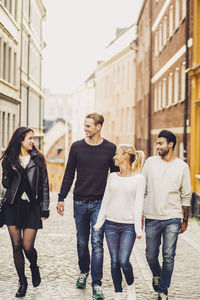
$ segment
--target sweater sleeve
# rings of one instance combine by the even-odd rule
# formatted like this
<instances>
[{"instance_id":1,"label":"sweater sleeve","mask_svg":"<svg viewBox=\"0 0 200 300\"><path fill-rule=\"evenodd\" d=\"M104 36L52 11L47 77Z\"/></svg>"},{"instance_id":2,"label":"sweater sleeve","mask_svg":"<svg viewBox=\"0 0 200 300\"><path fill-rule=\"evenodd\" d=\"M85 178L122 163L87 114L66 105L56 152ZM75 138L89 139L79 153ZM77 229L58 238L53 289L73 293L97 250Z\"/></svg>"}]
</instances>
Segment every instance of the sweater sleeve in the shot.
<instances>
[{"instance_id":1,"label":"sweater sleeve","mask_svg":"<svg viewBox=\"0 0 200 300\"><path fill-rule=\"evenodd\" d=\"M111 176L113 175L109 175L107 182L107 183L104 194L102 201L101 206L97 220L96 224L95 225L96 228L100 229L104 223L106 218L106 213L107 209L110 199L110 186Z\"/></svg>"},{"instance_id":2,"label":"sweater sleeve","mask_svg":"<svg viewBox=\"0 0 200 300\"><path fill-rule=\"evenodd\" d=\"M189 167L186 163L186 167L185 167L182 179L182 183L180 192L181 198L181 202L182 206L190 206L191 204L191 189L190 176L190 172Z\"/></svg>"},{"instance_id":3,"label":"sweater sleeve","mask_svg":"<svg viewBox=\"0 0 200 300\"><path fill-rule=\"evenodd\" d=\"M76 158L75 147L73 143L70 150L69 156L62 183L60 192L58 195L58 201L64 201L68 194L72 185L74 179L76 168Z\"/></svg>"},{"instance_id":4,"label":"sweater sleeve","mask_svg":"<svg viewBox=\"0 0 200 300\"><path fill-rule=\"evenodd\" d=\"M135 205L135 227L136 235L138 236L142 236L142 215L144 202L145 186L146 181L144 176L142 175L140 175L138 179L136 190Z\"/></svg>"},{"instance_id":5,"label":"sweater sleeve","mask_svg":"<svg viewBox=\"0 0 200 300\"><path fill-rule=\"evenodd\" d=\"M42 175L41 173L42 177L42 195L43 193L42 202L42 207L43 215L41 216L48 217L49 215L49 205L50 201L49 188L49 183L47 170L45 165L43 166Z\"/></svg>"}]
</instances>

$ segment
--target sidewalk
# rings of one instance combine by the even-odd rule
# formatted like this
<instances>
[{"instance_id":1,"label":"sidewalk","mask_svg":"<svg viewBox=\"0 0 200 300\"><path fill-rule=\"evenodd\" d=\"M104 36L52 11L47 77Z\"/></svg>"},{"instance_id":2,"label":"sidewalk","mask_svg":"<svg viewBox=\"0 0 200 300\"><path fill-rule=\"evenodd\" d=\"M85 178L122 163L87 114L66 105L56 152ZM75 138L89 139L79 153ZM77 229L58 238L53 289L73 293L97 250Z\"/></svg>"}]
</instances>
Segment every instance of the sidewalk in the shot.
<instances>
[{"instance_id":1,"label":"sidewalk","mask_svg":"<svg viewBox=\"0 0 200 300\"><path fill-rule=\"evenodd\" d=\"M26 272L29 284L25 300L47 300L80 299L84 300L92 299L91 280L89 275L86 289L82 290L76 289L75 284L79 271L77 266L76 237L73 215L73 203L71 194L65 202L65 213L64 217L59 216L56 211L57 195L52 193L51 198L51 214L50 219L44 222L44 229L39 231L36 242L36 248L38 252L39 260L39 264L41 268L42 284L37 288L32 288L29 266L26 260ZM182 300L187 299L200 300L200 227L195 221L191 221L187 231L179 237L175 266L172 282L169 292L169 300ZM0 231L0 300L9 300L16 299L14 295L17 289L17 278L12 257L12 251L10 241L5 225ZM146 262L145 255L145 238L141 240L137 240L135 244L131 259L133 265L137 295L137 300L146 300L156 299L156 295L153 291L151 285L152 277ZM106 300L112 300L114 292L110 272L110 257L105 243L105 253L104 268L103 289ZM126 288L124 283L124 300L126 299Z\"/></svg>"}]
</instances>

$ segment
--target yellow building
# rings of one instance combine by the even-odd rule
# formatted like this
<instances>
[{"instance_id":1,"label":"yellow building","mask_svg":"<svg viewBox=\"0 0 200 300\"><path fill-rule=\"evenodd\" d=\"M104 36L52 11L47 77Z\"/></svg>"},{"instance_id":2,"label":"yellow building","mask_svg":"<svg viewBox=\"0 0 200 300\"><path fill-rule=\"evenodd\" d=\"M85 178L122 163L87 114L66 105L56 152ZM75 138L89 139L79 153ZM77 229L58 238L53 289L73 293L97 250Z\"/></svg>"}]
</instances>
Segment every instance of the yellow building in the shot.
<instances>
[{"instance_id":1,"label":"yellow building","mask_svg":"<svg viewBox=\"0 0 200 300\"><path fill-rule=\"evenodd\" d=\"M192 66L190 69L189 73L191 81L191 158L190 163L191 171L192 189L194 197L198 202L200 199L200 0L193 0L193 13L194 11L193 20L193 53Z\"/></svg>"}]
</instances>

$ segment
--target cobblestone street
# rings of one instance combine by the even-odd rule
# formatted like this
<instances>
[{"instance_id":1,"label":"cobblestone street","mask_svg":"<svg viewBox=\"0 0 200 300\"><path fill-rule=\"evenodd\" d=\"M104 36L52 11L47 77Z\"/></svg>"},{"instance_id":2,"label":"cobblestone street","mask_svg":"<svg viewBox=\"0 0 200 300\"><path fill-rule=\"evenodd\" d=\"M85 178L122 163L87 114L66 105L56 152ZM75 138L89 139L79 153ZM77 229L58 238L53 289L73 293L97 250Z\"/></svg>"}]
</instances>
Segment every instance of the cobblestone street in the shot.
<instances>
[{"instance_id":1,"label":"cobblestone street","mask_svg":"<svg viewBox=\"0 0 200 300\"><path fill-rule=\"evenodd\" d=\"M39 261L38 263L41 269L42 284L37 288L32 288L30 272L28 263L26 260L26 273L29 285L25 299L30 300L40 300L85 299L92 299L91 281L90 276L87 283L87 287L84 291L76 289L75 284L79 271L77 266L76 237L73 217L71 196L65 202L65 213L64 217L59 216L56 211L57 194L51 194L51 214L50 219L44 222L44 229L39 231L36 242L36 248L38 251ZM187 231L179 237L175 266L171 287L169 291L169 300L179 300L190 299L195 300L200 298L200 227L195 221L191 221ZM5 225L0 231L0 299L5 300L16 299L14 296L17 289L18 280L16 274L12 257L12 251L10 241ZM131 259L134 270L137 295L137 299L156 299L156 295L153 291L151 285L151 275L145 259L144 250L145 239L136 241ZM105 242L105 254L104 267L103 290L105 295L105 299L114 299L113 287L110 272L110 259ZM123 292L125 300L126 298L126 286Z\"/></svg>"}]
</instances>

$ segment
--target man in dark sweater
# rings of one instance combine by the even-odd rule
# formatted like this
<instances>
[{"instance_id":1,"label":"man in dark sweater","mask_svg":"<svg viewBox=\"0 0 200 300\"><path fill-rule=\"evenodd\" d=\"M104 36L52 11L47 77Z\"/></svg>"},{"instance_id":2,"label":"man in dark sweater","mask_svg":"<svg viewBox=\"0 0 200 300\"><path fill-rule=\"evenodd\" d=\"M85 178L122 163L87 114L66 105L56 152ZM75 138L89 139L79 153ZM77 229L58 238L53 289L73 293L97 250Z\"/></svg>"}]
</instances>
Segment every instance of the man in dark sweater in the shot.
<instances>
[{"instance_id":1,"label":"man in dark sweater","mask_svg":"<svg viewBox=\"0 0 200 300\"><path fill-rule=\"evenodd\" d=\"M93 299L105 299L101 289L102 282L103 258L103 239L104 233L103 229L96 233L93 228L96 223L107 180L108 171L113 172L119 170L114 166L113 156L115 155L116 147L114 144L101 137L101 129L104 121L104 117L96 113L91 113L86 116L84 123L84 130L86 134L86 138L73 143L71 147L67 164L58 200L57 210L60 215L64 215L64 198L66 198L71 187L76 173L76 180L73 193L74 197L74 215L77 233L77 245L80 273L80 274L76 283L77 288L85 289L90 266L90 255L88 246L90 231L91 230L92 253L91 258L91 271L93 294Z\"/></svg>"}]
</instances>

